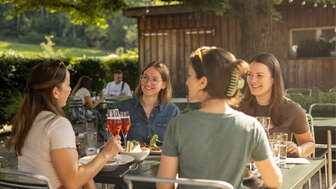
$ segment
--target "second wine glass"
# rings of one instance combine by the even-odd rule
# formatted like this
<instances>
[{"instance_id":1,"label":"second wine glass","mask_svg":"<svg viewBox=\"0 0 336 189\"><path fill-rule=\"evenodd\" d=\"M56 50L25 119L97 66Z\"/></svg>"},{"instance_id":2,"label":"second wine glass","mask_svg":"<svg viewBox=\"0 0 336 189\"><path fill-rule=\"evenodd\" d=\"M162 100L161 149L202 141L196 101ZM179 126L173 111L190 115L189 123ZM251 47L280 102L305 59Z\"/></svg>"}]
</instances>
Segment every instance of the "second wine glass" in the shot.
<instances>
[{"instance_id":1,"label":"second wine glass","mask_svg":"<svg viewBox=\"0 0 336 189\"><path fill-rule=\"evenodd\" d=\"M120 112L122 127L122 129L121 129L124 140L124 145L128 144L127 143L127 137L129 130L131 126L131 121L130 117L129 112Z\"/></svg>"}]
</instances>

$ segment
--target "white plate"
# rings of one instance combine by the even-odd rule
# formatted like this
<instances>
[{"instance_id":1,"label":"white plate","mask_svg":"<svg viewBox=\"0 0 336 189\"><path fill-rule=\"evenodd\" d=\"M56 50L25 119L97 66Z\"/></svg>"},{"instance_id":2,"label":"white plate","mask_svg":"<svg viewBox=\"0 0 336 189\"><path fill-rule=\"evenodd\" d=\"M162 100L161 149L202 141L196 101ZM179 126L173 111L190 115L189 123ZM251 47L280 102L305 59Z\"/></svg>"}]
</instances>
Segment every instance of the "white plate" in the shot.
<instances>
[{"instance_id":1,"label":"white plate","mask_svg":"<svg viewBox=\"0 0 336 189\"><path fill-rule=\"evenodd\" d=\"M132 156L122 154L118 154L117 156L108 161L105 165L104 169L108 169L111 170L116 168L120 165L123 165L131 162L135 160L134 159ZM82 165L84 165L88 163L94 159L96 155L89 155L91 156L86 156L79 159L79 163Z\"/></svg>"}]
</instances>

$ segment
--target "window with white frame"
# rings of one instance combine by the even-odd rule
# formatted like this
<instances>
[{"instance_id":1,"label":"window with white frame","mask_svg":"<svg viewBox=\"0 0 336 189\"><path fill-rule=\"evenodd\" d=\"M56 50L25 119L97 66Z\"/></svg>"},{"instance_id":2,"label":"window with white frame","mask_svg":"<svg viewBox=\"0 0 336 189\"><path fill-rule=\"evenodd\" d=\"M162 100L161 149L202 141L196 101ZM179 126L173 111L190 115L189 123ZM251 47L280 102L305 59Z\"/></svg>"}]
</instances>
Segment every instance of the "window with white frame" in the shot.
<instances>
[{"instance_id":1,"label":"window with white frame","mask_svg":"<svg viewBox=\"0 0 336 189\"><path fill-rule=\"evenodd\" d=\"M330 56L335 56L336 58L336 26L332 26L334 27L330 27L308 28L301 28L291 29L290 32L290 42L291 52L294 57L295 55L296 57L298 48L301 44L301 48L304 44L308 45L314 43L315 40L320 46L327 46L326 49L329 49Z\"/></svg>"}]
</instances>

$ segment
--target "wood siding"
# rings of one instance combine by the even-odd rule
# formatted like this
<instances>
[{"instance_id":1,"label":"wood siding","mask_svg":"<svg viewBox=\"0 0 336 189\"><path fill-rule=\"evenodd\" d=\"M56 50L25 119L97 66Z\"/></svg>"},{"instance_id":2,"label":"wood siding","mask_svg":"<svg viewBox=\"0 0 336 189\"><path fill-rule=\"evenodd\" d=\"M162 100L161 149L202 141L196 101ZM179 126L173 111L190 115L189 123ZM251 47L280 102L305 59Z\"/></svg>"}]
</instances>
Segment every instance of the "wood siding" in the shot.
<instances>
[{"instance_id":1,"label":"wood siding","mask_svg":"<svg viewBox=\"0 0 336 189\"><path fill-rule=\"evenodd\" d=\"M325 90L336 87L336 58L313 58L311 59L303 59L289 60L287 64L282 67L284 74L285 88L319 88Z\"/></svg>"},{"instance_id":2,"label":"wood siding","mask_svg":"<svg viewBox=\"0 0 336 189\"><path fill-rule=\"evenodd\" d=\"M159 16L154 16L139 18L139 43L140 71L148 64L153 61L162 61L170 68L172 82L174 90L174 96L185 96L186 92L185 80L186 80L187 63L190 55L194 50L201 46L218 46L229 50L233 52L239 52L238 45L237 45L240 40L237 31L239 31L239 24L237 20L211 15L202 15L181 14L177 15Z\"/></svg>"},{"instance_id":3,"label":"wood siding","mask_svg":"<svg viewBox=\"0 0 336 189\"><path fill-rule=\"evenodd\" d=\"M164 13L164 7L159 7L160 11L155 11L150 10L148 14L140 16L138 15L142 10L132 10L135 15L138 19L140 70L143 70L144 66L148 64L152 61L161 61L168 65L170 70L175 97L182 97L186 95L186 88L185 84L188 59L192 51L201 46L217 46L229 50L239 57L240 53L240 24L238 20L227 16L218 16L211 14L203 15L190 13L190 9L185 13L178 13L170 14ZM335 85L336 78L335 59L325 59L321 58L293 60L289 60L289 48L290 30L294 28L308 28L315 27L336 26L336 9L330 6L326 8L309 5L304 6L291 4L290 6L280 6L276 7L282 15L282 20L272 23L272 44L269 52L275 54L279 59L284 72L286 87L318 87L324 89ZM316 80L310 81L313 76ZM169 11L173 11L170 6ZM154 15L149 15L152 11Z\"/></svg>"}]
</instances>

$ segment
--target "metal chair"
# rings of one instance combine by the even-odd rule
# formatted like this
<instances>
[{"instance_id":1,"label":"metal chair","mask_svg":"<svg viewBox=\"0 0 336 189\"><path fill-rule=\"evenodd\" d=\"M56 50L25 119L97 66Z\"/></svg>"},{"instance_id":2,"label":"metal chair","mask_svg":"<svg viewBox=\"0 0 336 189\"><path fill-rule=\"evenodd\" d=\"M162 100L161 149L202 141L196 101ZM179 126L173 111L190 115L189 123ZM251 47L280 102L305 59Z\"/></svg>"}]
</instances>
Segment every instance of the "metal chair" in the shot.
<instances>
[{"instance_id":1,"label":"metal chair","mask_svg":"<svg viewBox=\"0 0 336 189\"><path fill-rule=\"evenodd\" d=\"M78 97L71 96L68 101L69 105L69 111L68 116L69 120L73 123L85 123L86 121L86 109L85 109L83 101Z\"/></svg>"},{"instance_id":2,"label":"metal chair","mask_svg":"<svg viewBox=\"0 0 336 189\"><path fill-rule=\"evenodd\" d=\"M32 189L47 189L51 188L49 181L49 179L45 176L22 171L9 169L1 168L0 169L0 188L5 187L5 188L9 188Z\"/></svg>"},{"instance_id":3,"label":"metal chair","mask_svg":"<svg viewBox=\"0 0 336 189\"><path fill-rule=\"evenodd\" d=\"M308 113L314 117L335 117L336 115L336 103L315 103L311 104L309 108ZM319 116L315 116L316 109L317 110L322 108L326 109L328 108L333 110L333 112L331 115L329 112L329 115L325 115L321 114Z\"/></svg>"},{"instance_id":4,"label":"metal chair","mask_svg":"<svg viewBox=\"0 0 336 189\"><path fill-rule=\"evenodd\" d=\"M138 176L126 175L123 179L127 184L128 185L128 189L133 189L132 181L145 182L150 182L154 183L158 182L175 183L183 185L200 186L204 186L217 188L228 189L234 189L232 185L229 183L224 181L216 180L198 179L178 178L174 179L170 178L147 177L142 176Z\"/></svg>"},{"instance_id":5,"label":"metal chair","mask_svg":"<svg viewBox=\"0 0 336 189\"><path fill-rule=\"evenodd\" d=\"M300 94L305 95L312 96L312 89L308 88L288 88L284 91L288 94Z\"/></svg>"},{"instance_id":6,"label":"metal chair","mask_svg":"<svg viewBox=\"0 0 336 189\"><path fill-rule=\"evenodd\" d=\"M328 160L327 155L328 152L326 147L320 146L322 144L316 144L316 149L320 149L318 154L317 155L316 151L312 154L313 158L324 158L324 159ZM313 118L310 114L306 114L307 119L310 132L311 132L313 138L315 139L314 122ZM325 174L326 186L327 188L328 178L327 161L325 163ZM321 170L318 171L319 177L319 188L322 189L322 175ZM311 188L311 180L308 181L309 188ZM317 156L319 157L316 157Z\"/></svg>"}]
</instances>

